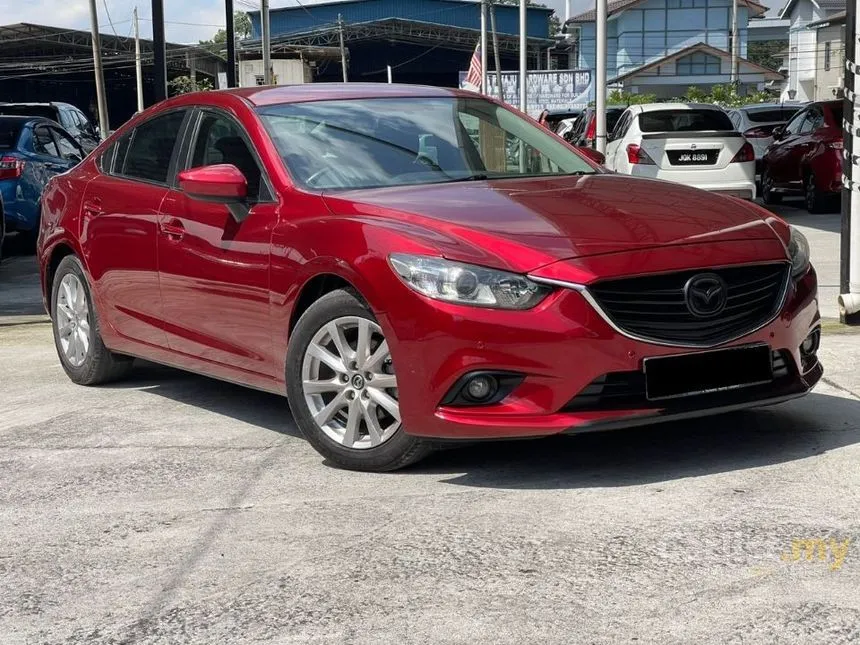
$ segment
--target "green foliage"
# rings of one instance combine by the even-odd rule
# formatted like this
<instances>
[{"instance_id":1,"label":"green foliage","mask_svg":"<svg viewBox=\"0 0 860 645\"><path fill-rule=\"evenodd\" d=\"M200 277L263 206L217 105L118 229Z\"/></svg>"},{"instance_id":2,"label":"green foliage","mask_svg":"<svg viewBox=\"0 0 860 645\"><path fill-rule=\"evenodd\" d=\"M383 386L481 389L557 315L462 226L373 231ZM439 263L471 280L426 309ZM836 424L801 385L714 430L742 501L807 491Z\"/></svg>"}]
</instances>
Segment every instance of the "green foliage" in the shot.
<instances>
[{"instance_id":1,"label":"green foliage","mask_svg":"<svg viewBox=\"0 0 860 645\"><path fill-rule=\"evenodd\" d=\"M766 91L756 91L746 95L739 95L735 86L727 84L728 85L714 85L709 93L696 86L689 87L685 94L680 100L684 102L714 104L724 108L739 107L752 104L768 102L774 100L774 96Z\"/></svg>"},{"instance_id":2,"label":"green foliage","mask_svg":"<svg viewBox=\"0 0 860 645\"><path fill-rule=\"evenodd\" d=\"M168 82L168 89L171 96L174 96L199 91L208 91L213 89L213 83L207 78L199 78L195 81L190 76L184 75L175 78Z\"/></svg>"},{"instance_id":3,"label":"green foliage","mask_svg":"<svg viewBox=\"0 0 860 645\"><path fill-rule=\"evenodd\" d=\"M219 29L210 40L203 41L199 41L199 46L209 51L214 54L222 56L226 56L226 45L227 35L225 29ZM241 39L248 38L251 34L251 23L249 15L245 12L237 10L234 14L234 29L236 38Z\"/></svg>"},{"instance_id":4,"label":"green foliage","mask_svg":"<svg viewBox=\"0 0 860 645\"><path fill-rule=\"evenodd\" d=\"M652 103L657 101L656 96L652 94L634 94L619 90L612 90L607 97L607 104L612 105L631 105Z\"/></svg>"},{"instance_id":5,"label":"green foliage","mask_svg":"<svg viewBox=\"0 0 860 645\"><path fill-rule=\"evenodd\" d=\"M756 41L748 43L747 59L752 62L772 70L778 71L779 61L775 56L788 48L789 44L787 40L774 40L770 41Z\"/></svg>"}]
</instances>

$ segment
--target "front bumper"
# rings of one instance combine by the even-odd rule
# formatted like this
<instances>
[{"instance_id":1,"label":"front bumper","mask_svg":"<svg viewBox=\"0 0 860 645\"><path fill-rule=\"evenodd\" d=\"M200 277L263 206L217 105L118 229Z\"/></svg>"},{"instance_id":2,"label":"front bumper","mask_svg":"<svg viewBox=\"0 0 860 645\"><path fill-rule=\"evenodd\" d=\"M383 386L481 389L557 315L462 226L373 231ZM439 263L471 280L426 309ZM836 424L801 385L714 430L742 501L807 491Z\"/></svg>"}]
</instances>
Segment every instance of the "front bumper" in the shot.
<instances>
[{"instance_id":1,"label":"front bumper","mask_svg":"<svg viewBox=\"0 0 860 645\"><path fill-rule=\"evenodd\" d=\"M696 349L659 345L630 338L613 329L578 291L559 288L536 308L522 313L459 306L427 300L398 283L396 304L379 317L390 343L397 372L401 413L406 433L441 439L478 439L526 437L616 428L678 418L687 418L776 403L806 394L823 375L820 363L801 369L800 344L819 323L816 274L812 268L806 276L790 286L782 310L768 325L717 348L762 343L786 357L787 374L771 383L720 394L688 397L671 402L646 401L612 408L577 409L570 403L593 382L608 373L641 371L644 358L689 353ZM523 381L499 403L482 407L455 407L440 404L455 382L465 374L478 370L510 371L526 375Z\"/></svg>"}]
</instances>

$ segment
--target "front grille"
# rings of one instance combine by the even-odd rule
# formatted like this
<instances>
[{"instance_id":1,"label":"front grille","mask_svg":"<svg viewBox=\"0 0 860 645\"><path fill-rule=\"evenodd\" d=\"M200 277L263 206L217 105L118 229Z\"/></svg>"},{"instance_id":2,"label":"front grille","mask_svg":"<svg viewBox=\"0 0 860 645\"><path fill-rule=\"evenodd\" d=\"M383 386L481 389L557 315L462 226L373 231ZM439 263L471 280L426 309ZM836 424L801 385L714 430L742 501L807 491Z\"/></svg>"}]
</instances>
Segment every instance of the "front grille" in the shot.
<instances>
[{"instance_id":1,"label":"front grille","mask_svg":"<svg viewBox=\"0 0 860 645\"><path fill-rule=\"evenodd\" d=\"M776 315L781 303L789 271L788 263L743 266L711 270L699 270L601 281L589 286L589 291L609 319L622 331L644 339L674 344L698 346L709 346L740 337L764 324ZM727 298L725 307L720 313L708 318L699 317L690 312L685 297L684 288L689 279L701 273L719 274L727 286Z\"/></svg>"},{"instance_id":2,"label":"front grille","mask_svg":"<svg viewBox=\"0 0 860 645\"><path fill-rule=\"evenodd\" d=\"M643 371L612 372L598 377L582 390L562 408L561 412L600 411L651 408L656 406L668 408L706 406L711 402L719 402L754 395L789 382L796 376L796 370L792 370L793 362L790 355L786 350L772 351L773 384L751 387L731 392L699 394L677 399L652 402L647 399L645 375Z\"/></svg>"}]
</instances>

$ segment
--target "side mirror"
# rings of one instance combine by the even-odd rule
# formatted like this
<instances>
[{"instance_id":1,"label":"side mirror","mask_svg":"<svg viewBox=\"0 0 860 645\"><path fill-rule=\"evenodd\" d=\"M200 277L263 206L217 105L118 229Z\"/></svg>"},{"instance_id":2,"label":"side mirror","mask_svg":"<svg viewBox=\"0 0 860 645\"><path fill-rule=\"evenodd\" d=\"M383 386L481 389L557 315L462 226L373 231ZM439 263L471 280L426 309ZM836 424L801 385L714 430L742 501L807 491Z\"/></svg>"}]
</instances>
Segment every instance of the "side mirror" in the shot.
<instances>
[{"instance_id":1,"label":"side mirror","mask_svg":"<svg viewBox=\"0 0 860 645\"><path fill-rule=\"evenodd\" d=\"M785 130L785 126L776 126L772 131L772 136L775 141L779 140L783 137Z\"/></svg>"},{"instance_id":2,"label":"side mirror","mask_svg":"<svg viewBox=\"0 0 860 645\"><path fill-rule=\"evenodd\" d=\"M225 204L236 220L240 222L246 218L249 210L245 204L247 196L247 181L244 175L232 164L219 164L189 169L181 172L178 176L179 188L192 199L205 202Z\"/></svg>"},{"instance_id":3,"label":"side mirror","mask_svg":"<svg viewBox=\"0 0 860 645\"><path fill-rule=\"evenodd\" d=\"M575 149L579 152L590 159L596 163L600 165L604 164L606 159L604 154L593 148L585 146L579 146Z\"/></svg>"}]
</instances>

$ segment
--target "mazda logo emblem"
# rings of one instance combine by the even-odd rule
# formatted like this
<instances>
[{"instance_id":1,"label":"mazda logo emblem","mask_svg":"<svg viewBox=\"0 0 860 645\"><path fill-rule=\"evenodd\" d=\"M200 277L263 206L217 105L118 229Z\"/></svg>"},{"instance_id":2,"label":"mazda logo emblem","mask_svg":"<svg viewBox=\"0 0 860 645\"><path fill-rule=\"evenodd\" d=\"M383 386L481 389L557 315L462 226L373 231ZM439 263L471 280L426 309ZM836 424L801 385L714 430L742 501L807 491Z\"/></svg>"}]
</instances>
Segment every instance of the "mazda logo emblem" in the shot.
<instances>
[{"instance_id":1,"label":"mazda logo emblem","mask_svg":"<svg viewBox=\"0 0 860 645\"><path fill-rule=\"evenodd\" d=\"M693 275L687 282L684 288L685 299L687 307L692 314L699 317L712 317L722 312L726 305L727 299L727 285L719 275L711 273Z\"/></svg>"}]
</instances>

